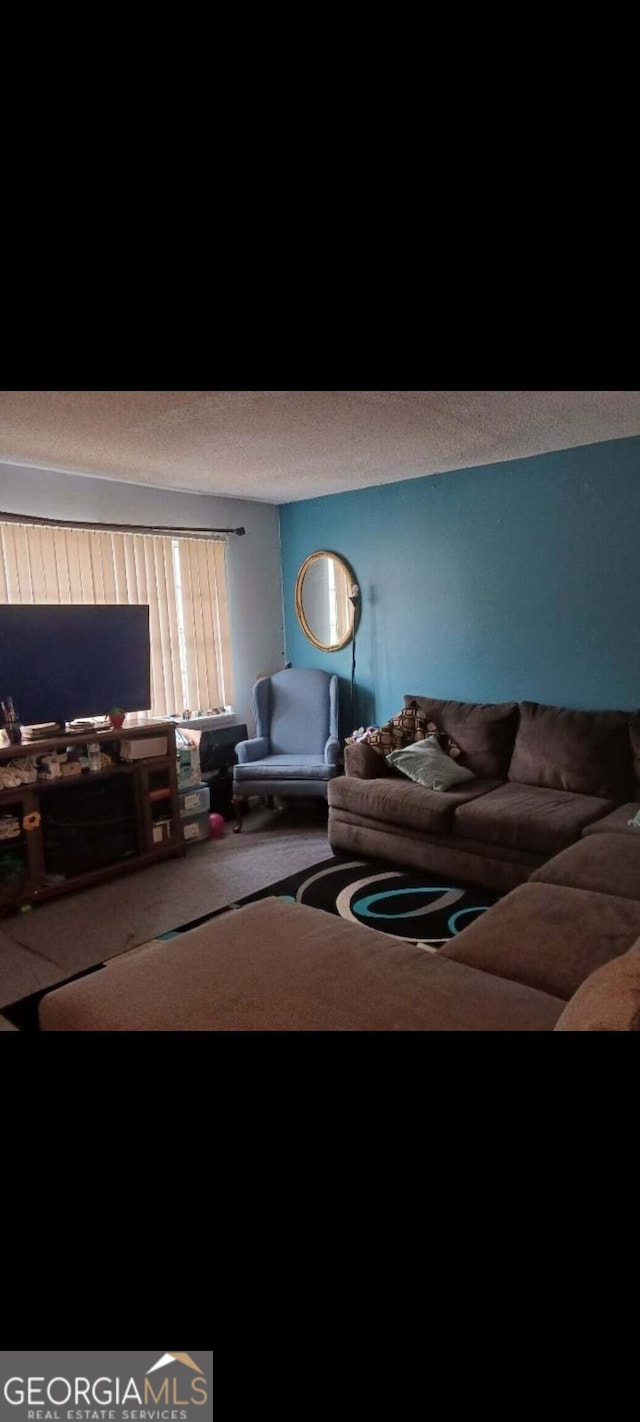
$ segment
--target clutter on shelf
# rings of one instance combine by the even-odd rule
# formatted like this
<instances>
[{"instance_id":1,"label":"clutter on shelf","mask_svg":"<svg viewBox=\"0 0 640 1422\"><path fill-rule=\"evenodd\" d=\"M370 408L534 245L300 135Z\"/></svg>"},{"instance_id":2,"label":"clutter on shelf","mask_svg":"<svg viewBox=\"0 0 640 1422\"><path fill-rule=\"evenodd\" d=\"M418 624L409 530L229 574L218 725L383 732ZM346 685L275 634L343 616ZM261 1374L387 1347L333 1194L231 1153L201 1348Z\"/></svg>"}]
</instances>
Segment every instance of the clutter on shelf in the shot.
<instances>
[{"instance_id":1,"label":"clutter on shelf","mask_svg":"<svg viewBox=\"0 0 640 1422\"><path fill-rule=\"evenodd\" d=\"M14 789L21 786L35 783L38 777L37 764L35 758L29 757L19 762L14 761L0 767L0 789Z\"/></svg>"},{"instance_id":2,"label":"clutter on shelf","mask_svg":"<svg viewBox=\"0 0 640 1422\"><path fill-rule=\"evenodd\" d=\"M12 696L6 696L0 703L0 707L5 730L10 744L19 744L22 740L22 731L20 726L19 719L14 707Z\"/></svg>"}]
</instances>

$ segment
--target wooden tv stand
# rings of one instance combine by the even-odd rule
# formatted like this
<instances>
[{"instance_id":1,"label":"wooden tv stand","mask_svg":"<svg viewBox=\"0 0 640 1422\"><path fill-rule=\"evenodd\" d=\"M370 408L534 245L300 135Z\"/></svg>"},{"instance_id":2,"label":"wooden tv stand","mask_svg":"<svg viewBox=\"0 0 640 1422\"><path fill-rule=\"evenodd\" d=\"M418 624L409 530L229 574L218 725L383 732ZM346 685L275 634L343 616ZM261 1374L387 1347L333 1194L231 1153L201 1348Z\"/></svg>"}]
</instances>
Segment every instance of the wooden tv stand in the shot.
<instances>
[{"instance_id":1,"label":"wooden tv stand","mask_svg":"<svg viewBox=\"0 0 640 1422\"><path fill-rule=\"evenodd\" d=\"M113 763L97 771L87 771L0 789L0 913L79 889L186 852L181 823L177 785L175 728L172 723L155 722L142 727L77 734L61 733L47 740L0 747L0 769L71 748L82 756L88 743L97 742ZM165 753L125 761L122 743L130 742L142 752L144 741L165 740ZM6 830L14 830L16 820L20 834L5 838Z\"/></svg>"}]
</instances>

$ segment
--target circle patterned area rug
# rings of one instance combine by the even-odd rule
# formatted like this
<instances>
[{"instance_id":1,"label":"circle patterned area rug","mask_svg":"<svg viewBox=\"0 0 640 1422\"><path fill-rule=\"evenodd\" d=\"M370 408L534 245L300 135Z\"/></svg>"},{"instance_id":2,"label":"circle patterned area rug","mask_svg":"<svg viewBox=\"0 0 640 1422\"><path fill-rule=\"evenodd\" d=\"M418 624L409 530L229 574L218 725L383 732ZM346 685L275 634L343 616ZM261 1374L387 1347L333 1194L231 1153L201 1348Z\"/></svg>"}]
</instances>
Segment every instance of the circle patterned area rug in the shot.
<instances>
[{"instance_id":1,"label":"circle patterned area rug","mask_svg":"<svg viewBox=\"0 0 640 1422\"><path fill-rule=\"evenodd\" d=\"M221 913L270 896L280 897L331 913L419 946L430 952L436 952L495 903L499 896L482 890L464 887L438 875L411 874L391 864L334 857L227 906ZM207 919L199 919L181 927L180 933L197 926Z\"/></svg>"}]
</instances>

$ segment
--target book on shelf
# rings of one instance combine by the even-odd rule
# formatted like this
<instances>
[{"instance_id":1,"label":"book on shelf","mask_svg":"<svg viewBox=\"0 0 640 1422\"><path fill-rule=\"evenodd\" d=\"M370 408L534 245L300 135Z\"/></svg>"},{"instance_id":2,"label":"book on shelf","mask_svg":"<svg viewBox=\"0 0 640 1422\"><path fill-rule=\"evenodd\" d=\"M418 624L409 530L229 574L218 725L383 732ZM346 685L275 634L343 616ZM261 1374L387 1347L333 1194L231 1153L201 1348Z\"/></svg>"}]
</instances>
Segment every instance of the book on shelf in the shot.
<instances>
[{"instance_id":1,"label":"book on shelf","mask_svg":"<svg viewBox=\"0 0 640 1422\"><path fill-rule=\"evenodd\" d=\"M59 736L85 736L108 730L110 726L109 720L95 719L97 720L74 721L63 726L56 722L43 723L22 727L22 742L30 742L47 739Z\"/></svg>"},{"instance_id":2,"label":"book on shelf","mask_svg":"<svg viewBox=\"0 0 640 1422\"><path fill-rule=\"evenodd\" d=\"M42 723L29 726L22 726L22 738L23 742L28 742L37 740L50 738L59 733L60 727L58 723Z\"/></svg>"}]
</instances>

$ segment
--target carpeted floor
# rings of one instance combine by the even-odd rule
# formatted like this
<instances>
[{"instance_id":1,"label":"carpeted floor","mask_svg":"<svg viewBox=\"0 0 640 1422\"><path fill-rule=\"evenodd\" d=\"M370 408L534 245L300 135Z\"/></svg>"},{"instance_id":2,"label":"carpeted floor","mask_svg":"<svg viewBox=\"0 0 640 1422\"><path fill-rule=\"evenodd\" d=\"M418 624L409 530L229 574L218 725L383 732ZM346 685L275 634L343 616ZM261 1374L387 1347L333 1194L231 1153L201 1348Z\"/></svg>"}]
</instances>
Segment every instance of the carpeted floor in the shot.
<instances>
[{"instance_id":1,"label":"carpeted floor","mask_svg":"<svg viewBox=\"0 0 640 1422\"><path fill-rule=\"evenodd\" d=\"M344 855L324 860L225 907L237 908L266 896L284 897L343 917L435 952L496 902L498 895L443 882L438 876L409 874L390 864L347 859ZM209 914L182 924L164 938L187 931L217 914Z\"/></svg>"},{"instance_id":2,"label":"carpeted floor","mask_svg":"<svg viewBox=\"0 0 640 1422\"><path fill-rule=\"evenodd\" d=\"M0 1009L72 977L184 923L218 911L241 896L257 892L281 878L284 868L293 872L307 869L328 854L326 819L318 810L292 807L283 813L256 809L246 818L242 834L234 836L228 823L224 839L189 846L185 857L169 860L91 888L42 903L29 912L12 914L0 919Z\"/></svg>"}]
</instances>

